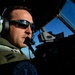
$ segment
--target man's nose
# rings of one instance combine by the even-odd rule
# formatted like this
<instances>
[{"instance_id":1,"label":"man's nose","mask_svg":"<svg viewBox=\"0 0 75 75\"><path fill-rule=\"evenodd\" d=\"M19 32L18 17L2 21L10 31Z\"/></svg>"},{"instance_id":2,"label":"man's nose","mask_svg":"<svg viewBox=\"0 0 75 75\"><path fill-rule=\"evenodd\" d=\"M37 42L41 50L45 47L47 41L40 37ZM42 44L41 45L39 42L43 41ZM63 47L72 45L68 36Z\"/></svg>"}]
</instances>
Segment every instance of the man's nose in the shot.
<instances>
[{"instance_id":1,"label":"man's nose","mask_svg":"<svg viewBox=\"0 0 75 75\"><path fill-rule=\"evenodd\" d=\"M25 33L29 34L27 35L32 34L32 31L30 25L25 29Z\"/></svg>"}]
</instances>

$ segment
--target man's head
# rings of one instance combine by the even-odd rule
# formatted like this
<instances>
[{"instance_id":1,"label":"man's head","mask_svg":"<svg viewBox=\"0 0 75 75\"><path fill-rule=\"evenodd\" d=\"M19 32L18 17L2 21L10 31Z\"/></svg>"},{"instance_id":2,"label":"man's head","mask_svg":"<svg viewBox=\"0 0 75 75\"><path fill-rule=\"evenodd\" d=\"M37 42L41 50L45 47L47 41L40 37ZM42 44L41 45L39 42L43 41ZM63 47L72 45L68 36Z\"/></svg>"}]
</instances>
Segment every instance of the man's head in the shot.
<instances>
[{"instance_id":1,"label":"man's head","mask_svg":"<svg viewBox=\"0 0 75 75\"><path fill-rule=\"evenodd\" d=\"M14 7L10 9L7 9L10 11L6 11L4 14L4 18L6 18L9 22L9 31L7 35L8 38L7 38L10 42L12 44L18 47L18 48L22 48L26 46L26 44L24 44L25 38L27 37L31 38L32 37L32 33L31 26L33 24L33 20L32 16L28 10L28 9L21 6L16 6L18 7Z\"/></svg>"}]
</instances>

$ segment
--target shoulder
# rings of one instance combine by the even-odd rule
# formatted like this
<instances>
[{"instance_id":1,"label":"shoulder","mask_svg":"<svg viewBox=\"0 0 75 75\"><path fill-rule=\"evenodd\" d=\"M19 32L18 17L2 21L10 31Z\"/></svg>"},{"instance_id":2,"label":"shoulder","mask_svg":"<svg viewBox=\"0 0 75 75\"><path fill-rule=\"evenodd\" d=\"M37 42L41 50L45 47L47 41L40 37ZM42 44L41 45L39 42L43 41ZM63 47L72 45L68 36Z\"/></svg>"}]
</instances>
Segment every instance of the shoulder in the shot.
<instances>
[{"instance_id":1,"label":"shoulder","mask_svg":"<svg viewBox=\"0 0 75 75\"><path fill-rule=\"evenodd\" d=\"M19 50L10 48L10 47L2 45L0 45L0 62L2 63L3 62L4 63L8 63L12 62L25 60L28 59L25 55L19 52ZM4 61L5 61L6 62L4 62Z\"/></svg>"},{"instance_id":2,"label":"shoulder","mask_svg":"<svg viewBox=\"0 0 75 75\"><path fill-rule=\"evenodd\" d=\"M10 51L12 48L9 47L4 45L0 45L0 52L1 50L4 51Z\"/></svg>"}]
</instances>

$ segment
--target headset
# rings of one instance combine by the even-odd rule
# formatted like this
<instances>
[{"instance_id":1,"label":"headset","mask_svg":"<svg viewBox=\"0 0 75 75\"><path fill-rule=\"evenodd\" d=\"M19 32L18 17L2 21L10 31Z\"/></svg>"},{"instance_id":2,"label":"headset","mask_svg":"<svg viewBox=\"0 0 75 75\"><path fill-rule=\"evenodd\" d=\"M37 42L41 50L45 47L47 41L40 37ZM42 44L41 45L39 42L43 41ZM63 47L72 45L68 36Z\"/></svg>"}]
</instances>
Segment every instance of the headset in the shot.
<instances>
[{"instance_id":1,"label":"headset","mask_svg":"<svg viewBox=\"0 0 75 75\"><path fill-rule=\"evenodd\" d=\"M9 29L9 23L7 19L5 18L4 17L5 12L6 14L7 9L6 7L3 11L1 16L0 17L0 35L5 35Z\"/></svg>"}]
</instances>

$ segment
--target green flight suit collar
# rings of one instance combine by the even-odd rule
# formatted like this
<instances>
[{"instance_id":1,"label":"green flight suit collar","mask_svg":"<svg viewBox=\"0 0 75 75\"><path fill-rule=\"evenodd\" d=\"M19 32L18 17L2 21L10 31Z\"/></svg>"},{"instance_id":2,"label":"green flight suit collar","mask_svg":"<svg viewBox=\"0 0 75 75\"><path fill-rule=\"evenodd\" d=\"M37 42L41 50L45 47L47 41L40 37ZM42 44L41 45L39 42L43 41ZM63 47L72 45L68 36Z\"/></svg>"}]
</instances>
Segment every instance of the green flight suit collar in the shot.
<instances>
[{"instance_id":1,"label":"green flight suit collar","mask_svg":"<svg viewBox=\"0 0 75 75\"><path fill-rule=\"evenodd\" d=\"M20 49L10 43L9 41L4 38L1 38L0 36L0 45L4 45L10 47L14 49Z\"/></svg>"}]
</instances>

